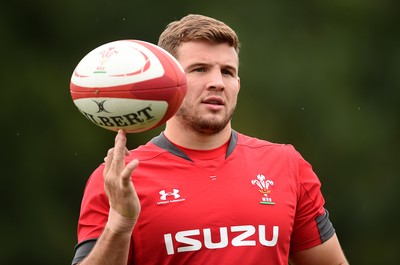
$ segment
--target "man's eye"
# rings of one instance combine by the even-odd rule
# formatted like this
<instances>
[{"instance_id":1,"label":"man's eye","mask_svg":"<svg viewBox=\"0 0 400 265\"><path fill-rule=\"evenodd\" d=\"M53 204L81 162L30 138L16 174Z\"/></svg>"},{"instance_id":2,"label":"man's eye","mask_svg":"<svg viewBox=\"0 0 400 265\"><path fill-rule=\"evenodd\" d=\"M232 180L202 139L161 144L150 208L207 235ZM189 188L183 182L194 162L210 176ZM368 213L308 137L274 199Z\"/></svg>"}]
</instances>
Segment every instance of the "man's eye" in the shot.
<instances>
[{"instance_id":1,"label":"man's eye","mask_svg":"<svg viewBox=\"0 0 400 265\"><path fill-rule=\"evenodd\" d=\"M196 68L192 71L197 72L204 72L207 70L204 68Z\"/></svg>"},{"instance_id":2,"label":"man's eye","mask_svg":"<svg viewBox=\"0 0 400 265\"><path fill-rule=\"evenodd\" d=\"M234 73L232 71L228 70L222 70L222 74L227 75L234 76Z\"/></svg>"}]
</instances>

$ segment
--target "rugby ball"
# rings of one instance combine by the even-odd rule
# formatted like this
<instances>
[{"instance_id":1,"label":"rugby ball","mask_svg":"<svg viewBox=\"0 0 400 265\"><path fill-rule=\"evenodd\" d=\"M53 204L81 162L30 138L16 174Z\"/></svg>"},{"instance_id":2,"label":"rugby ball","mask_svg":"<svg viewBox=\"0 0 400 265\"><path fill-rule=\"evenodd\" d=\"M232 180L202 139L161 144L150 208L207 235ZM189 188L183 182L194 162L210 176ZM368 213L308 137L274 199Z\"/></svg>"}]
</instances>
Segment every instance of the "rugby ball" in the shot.
<instances>
[{"instance_id":1,"label":"rugby ball","mask_svg":"<svg viewBox=\"0 0 400 265\"><path fill-rule=\"evenodd\" d=\"M151 43L139 40L118 40L101 45L88 53L78 64L74 70L70 82L70 92L74 103L81 113L90 121L103 128L114 131L122 129L128 133L134 133L146 131L162 125L177 112L185 96L187 87L185 73L177 60L165 50Z\"/></svg>"}]
</instances>

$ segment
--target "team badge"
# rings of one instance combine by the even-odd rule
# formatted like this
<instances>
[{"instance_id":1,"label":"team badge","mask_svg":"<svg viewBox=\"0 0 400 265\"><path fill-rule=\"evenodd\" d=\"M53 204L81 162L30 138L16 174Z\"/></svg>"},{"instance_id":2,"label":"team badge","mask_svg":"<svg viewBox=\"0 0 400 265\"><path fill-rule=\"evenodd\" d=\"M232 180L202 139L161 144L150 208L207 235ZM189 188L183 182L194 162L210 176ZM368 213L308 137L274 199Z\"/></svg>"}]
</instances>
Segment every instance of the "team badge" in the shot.
<instances>
[{"instance_id":1,"label":"team badge","mask_svg":"<svg viewBox=\"0 0 400 265\"><path fill-rule=\"evenodd\" d=\"M273 202L271 196L270 198L271 190L271 186L275 185L274 184L274 182L270 180L266 179L265 175L259 174L256 179L251 180L252 185L256 185L259 189L259 191L262 195L262 197L260 203L260 204L271 205L275 205L275 202Z\"/></svg>"},{"instance_id":2,"label":"team badge","mask_svg":"<svg viewBox=\"0 0 400 265\"><path fill-rule=\"evenodd\" d=\"M94 73L106 73L105 68L106 63L108 62L113 55L118 54L118 51L114 48L116 47L110 47L106 50L104 50L100 53L101 59L100 57L99 63Z\"/></svg>"}]
</instances>

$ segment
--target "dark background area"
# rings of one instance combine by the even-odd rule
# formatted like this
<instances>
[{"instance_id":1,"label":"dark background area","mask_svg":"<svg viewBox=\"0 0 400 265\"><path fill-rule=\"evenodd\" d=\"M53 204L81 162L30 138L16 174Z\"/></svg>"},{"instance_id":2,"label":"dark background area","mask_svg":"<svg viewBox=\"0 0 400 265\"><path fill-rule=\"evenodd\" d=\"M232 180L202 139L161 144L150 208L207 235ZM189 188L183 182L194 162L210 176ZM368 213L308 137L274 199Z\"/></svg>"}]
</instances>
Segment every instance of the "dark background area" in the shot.
<instances>
[{"instance_id":1,"label":"dark background area","mask_svg":"<svg viewBox=\"0 0 400 265\"><path fill-rule=\"evenodd\" d=\"M0 194L2 202L1 224L0 264L69 264L73 255L73 248L76 243L76 226L82 193L87 179L94 168L98 166L113 143L114 134L94 125L84 118L73 104L69 92L69 84L72 71L81 58L97 46L118 39L139 39L155 43L166 24L189 13L198 13L211 16L224 21L236 30L242 42L240 73L241 87L238 106L232 126L240 132L274 142L293 144L313 166L321 180L328 208L345 252L351 264L399 264L400 241L398 203L400 180L398 175L400 132L399 112L400 84L400 58L399 1L382 0L233 1L128 1L122 0L20 1L5 1L0 9L1 59L0 84L5 96L1 101L1 177ZM159 134L162 127L148 132L130 135L128 144L131 149Z\"/></svg>"}]
</instances>

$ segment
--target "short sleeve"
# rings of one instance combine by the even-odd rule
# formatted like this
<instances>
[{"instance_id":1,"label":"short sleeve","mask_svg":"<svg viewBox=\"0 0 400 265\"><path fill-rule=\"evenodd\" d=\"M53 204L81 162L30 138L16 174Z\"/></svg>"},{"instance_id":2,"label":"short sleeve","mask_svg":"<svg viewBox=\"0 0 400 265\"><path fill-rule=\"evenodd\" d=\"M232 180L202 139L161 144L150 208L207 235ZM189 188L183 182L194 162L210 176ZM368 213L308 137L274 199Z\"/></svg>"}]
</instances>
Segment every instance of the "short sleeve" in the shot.
<instances>
[{"instance_id":1,"label":"short sleeve","mask_svg":"<svg viewBox=\"0 0 400 265\"><path fill-rule=\"evenodd\" d=\"M86 257L94 246L97 240L101 235L108 220L108 216L110 207L108 198L104 190L104 181L103 176L104 164L103 164L95 170L90 177L87 182L82 200L77 232L78 234L78 243L75 249L75 254L73 264L80 261ZM128 256L128 264L131 264L132 260L132 248L130 248ZM133 244L132 238L130 244Z\"/></svg>"},{"instance_id":2,"label":"short sleeve","mask_svg":"<svg viewBox=\"0 0 400 265\"><path fill-rule=\"evenodd\" d=\"M300 154L296 152L297 156L298 174L297 172L298 182L298 194L295 218L294 223L291 241L291 252L303 250L319 245L331 237L334 233L333 227L329 219L329 215L324 206L325 201L321 192L321 184L317 176L314 172L310 164L302 158Z\"/></svg>"},{"instance_id":3,"label":"short sleeve","mask_svg":"<svg viewBox=\"0 0 400 265\"><path fill-rule=\"evenodd\" d=\"M108 218L109 208L109 204L108 199L104 191L103 171L104 167L103 165L95 170L89 178L85 188L84 193L82 200L79 219L78 226L78 243L86 240L99 238L107 222Z\"/></svg>"}]
</instances>

